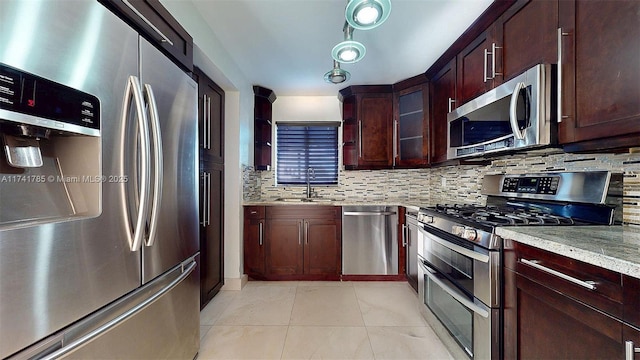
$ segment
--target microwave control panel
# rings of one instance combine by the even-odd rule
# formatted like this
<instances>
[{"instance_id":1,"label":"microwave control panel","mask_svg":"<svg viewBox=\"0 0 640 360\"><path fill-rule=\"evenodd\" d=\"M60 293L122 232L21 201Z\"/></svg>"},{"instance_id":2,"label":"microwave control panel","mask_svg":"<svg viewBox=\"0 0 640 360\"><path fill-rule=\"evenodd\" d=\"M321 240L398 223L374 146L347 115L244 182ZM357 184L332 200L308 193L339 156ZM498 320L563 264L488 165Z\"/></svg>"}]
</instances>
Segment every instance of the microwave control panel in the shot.
<instances>
[{"instance_id":1,"label":"microwave control panel","mask_svg":"<svg viewBox=\"0 0 640 360\"><path fill-rule=\"evenodd\" d=\"M0 119L26 123L62 131L70 131L95 135L100 129L100 104L97 97L72 88L0 63L0 111L5 110Z\"/></svg>"},{"instance_id":2,"label":"microwave control panel","mask_svg":"<svg viewBox=\"0 0 640 360\"><path fill-rule=\"evenodd\" d=\"M520 177L512 178L508 177L503 180L502 192L533 194L539 194L556 195L558 188L560 177L556 176L546 176L542 177Z\"/></svg>"}]
</instances>

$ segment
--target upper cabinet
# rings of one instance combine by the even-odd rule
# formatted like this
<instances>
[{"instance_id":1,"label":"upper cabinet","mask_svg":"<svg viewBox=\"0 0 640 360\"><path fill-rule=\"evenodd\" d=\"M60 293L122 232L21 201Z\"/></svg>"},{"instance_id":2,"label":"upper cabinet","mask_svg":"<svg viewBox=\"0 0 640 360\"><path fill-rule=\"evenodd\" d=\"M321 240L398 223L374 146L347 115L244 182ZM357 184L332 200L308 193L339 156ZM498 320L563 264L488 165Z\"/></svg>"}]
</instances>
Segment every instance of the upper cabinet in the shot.
<instances>
[{"instance_id":1,"label":"upper cabinet","mask_svg":"<svg viewBox=\"0 0 640 360\"><path fill-rule=\"evenodd\" d=\"M447 113L455 109L456 103L456 59L454 58L448 63L433 76L430 82L430 104L431 150L431 164L441 163L447 160Z\"/></svg>"},{"instance_id":2,"label":"upper cabinet","mask_svg":"<svg viewBox=\"0 0 640 360\"><path fill-rule=\"evenodd\" d=\"M201 162L214 163L224 163L224 91L201 71L198 67L194 67L194 79L198 82L199 128L199 132L200 158Z\"/></svg>"},{"instance_id":3,"label":"upper cabinet","mask_svg":"<svg viewBox=\"0 0 640 360\"><path fill-rule=\"evenodd\" d=\"M189 72L193 71L193 39L189 34L166 9L158 0L98 0L143 34L142 35L159 48L185 70Z\"/></svg>"},{"instance_id":4,"label":"upper cabinet","mask_svg":"<svg viewBox=\"0 0 640 360\"><path fill-rule=\"evenodd\" d=\"M577 1L560 1L558 44L560 48L560 65L561 93L559 115L559 141L564 144L567 151L578 151L633 147L640 146L640 1Z\"/></svg>"},{"instance_id":5,"label":"upper cabinet","mask_svg":"<svg viewBox=\"0 0 640 360\"><path fill-rule=\"evenodd\" d=\"M395 142L394 151L394 167L417 167L429 165L429 125L428 116L429 90L426 78L422 77L423 79L422 83L394 91L394 101L393 105L394 111ZM394 85L394 89L397 89L397 85Z\"/></svg>"},{"instance_id":6,"label":"upper cabinet","mask_svg":"<svg viewBox=\"0 0 640 360\"><path fill-rule=\"evenodd\" d=\"M272 90L258 86L253 86L254 94L254 166L256 170L270 170L272 161L272 104L276 99L276 95Z\"/></svg>"},{"instance_id":7,"label":"upper cabinet","mask_svg":"<svg viewBox=\"0 0 640 360\"><path fill-rule=\"evenodd\" d=\"M340 90L339 95L343 105L343 163L346 170L365 169L380 169L391 168L393 164L393 145L394 141L393 112L393 100L392 85L365 85L361 86L353 86Z\"/></svg>"},{"instance_id":8,"label":"upper cabinet","mask_svg":"<svg viewBox=\"0 0 640 360\"><path fill-rule=\"evenodd\" d=\"M457 97L459 104L463 104L493 88L496 76L495 55L498 49L493 38L493 27L484 32L473 41L457 55L456 59L457 63L457 73L456 75L458 92Z\"/></svg>"}]
</instances>

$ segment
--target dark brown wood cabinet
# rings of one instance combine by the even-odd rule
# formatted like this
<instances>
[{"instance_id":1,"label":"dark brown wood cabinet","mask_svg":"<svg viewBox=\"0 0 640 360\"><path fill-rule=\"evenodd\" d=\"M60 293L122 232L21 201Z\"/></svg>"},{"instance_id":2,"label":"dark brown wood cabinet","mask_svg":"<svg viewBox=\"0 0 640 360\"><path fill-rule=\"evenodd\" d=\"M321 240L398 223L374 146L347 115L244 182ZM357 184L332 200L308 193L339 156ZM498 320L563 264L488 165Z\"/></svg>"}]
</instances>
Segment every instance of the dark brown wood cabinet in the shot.
<instances>
[{"instance_id":1,"label":"dark brown wood cabinet","mask_svg":"<svg viewBox=\"0 0 640 360\"><path fill-rule=\"evenodd\" d=\"M432 164L441 163L447 161L447 113L456 108L456 59L454 58L434 75L430 81L430 109L431 147L430 151Z\"/></svg>"},{"instance_id":2,"label":"dark brown wood cabinet","mask_svg":"<svg viewBox=\"0 0 640 360\"><path fill-rule=\"evenodd\" d=\"M258 86L253 86L254 94L254 166L256 170L270 170L272 161L272 104L276 99L276 95L272 90Z\"/></svg>"},{"instance_id":3,"label":"dark brown wood cabinet","mask_svg":"<svg viewBox=\"0 0 640 360\"><path fill-rule=\"evenodd\" d=\"M244 273L250 276L255 275L264 275L266 270L264 234L265 228L265 206L244 206L244 232L243 236L244 264Z\"/></svg>"},{"instance_id":4,"label":"dark brown wood cabinet","mask_svg":"<svg viewBox=\"0 0 640 360\"><path fill-rule=\"evenodd\" d=\"M640 146L640 72L638 61L640 54L640 27L639 23L640 1L584 1L568 0L560 1L559 16L561 63L560 67L562 94L560 102L559 142L564 144L567 151L586 151Z\"/></svg>"},{"instance_id":5,"label":"dark brown wood cabinet","mask_svg":"<svg viewBox=\"0 0 640 360\"><path fill-rule=\"evenodd\" d=\"M508 9L492 26L492 39L489 49L490 54L495 47L495 70L490 66L488 71L491 78L495 74L494 86L511 79L537 64L555 64L557 60L557 46L558 0L520 0Z\"/></svg>"},{"instance_id":6,"label":"dark brown wood cabinet","mask_svg":"<svg viewBox=\"0 0 640 360\"><path fill-rule=\"evenodd\" d=\"M342 242L341 227L341 207L325 206L294 206L245 207L244 250L244 271L252 278L264 280L339 280L341 272L341 248Z\"/></svg>"},{"instance_id":7,"label":"dark brown wood cabinet","mask_svg":"<svg viewBox=\"0 0 640 360\"><path fill-rule=\"evenodd\" d=\"M186 71L191 72L193 69L193 40L190 35L158 0L129 0L126 2L119 0L98 0L103 4L140 32L149 41L155 45Z\"/></svg>"},{"instance_id":8,"label":"dark brown wood cabinet","mask_svg":"<svg viewBox=\"0 0 640 360\"><path fill-rule=\"evenodd\" d=\"M224 91L217 85L202 71L196 67L193 73L193 77L198 83L198 125L199 133L200 213L200 251L201 265L200 269L201 291L201 307L205 306L218 292L224 284Z\"/></svg>"},{"instance_id":9,"label":"dark brown wood cabinet","mask_svg":"<svg viewBox=\"0 0 640 360\"><path fill-rule=\"evenodd\" d=\"M456 57L457 65L457 74L456 78L457 84L457 94L456 98L459 102L459 104L463 104L486 92L494 87L495 71L493 55L494 57L497 50L494 39L494 28L492 27L485 31L460 52Z\"/></svg>"},{"instance_id":10,"label":"dark brown wood cabinet","mask_svg":"<svg viewBox=\"0 0 640 360\"><path fill-rule=\"evenodd\" d=\"M340 90L339 97L343 105L343 164L346 170L367 169L385 169L393 167L393 145L394 141L393 120L393 100L392 85L362 85L353 86Z\"/></svg>"},{"instance_id":11,"label":"dark brown wood cabinet","mask_svg":"<svg viewBox=\"0 0 640 360\"><path fill-rule=\"evenodd\" d=\"M626 298L623 294L623 278L621 274L519 243L505 241L504 342L504 359L625 359L625 342L631 341L640 346L640 333L622 320ZM549 269L581 281L581 284L567 280L547 270Z\"/></svg>"},{"instance_id":12,"label":"dark brown wood cabinet","mask_svg":"<svg viewBox=\"0 0 640 360\"><path fill-rule=\"evenodd\" d=\"M393 163L395 168L404 168L409 167L414 168L429 165L429 87L423 75L422 83L405 88L397 90L398 84L394 85L394 100L393 104L394 112L395 141L394 152L395 155Z\"/></svg>"}]
</instances>

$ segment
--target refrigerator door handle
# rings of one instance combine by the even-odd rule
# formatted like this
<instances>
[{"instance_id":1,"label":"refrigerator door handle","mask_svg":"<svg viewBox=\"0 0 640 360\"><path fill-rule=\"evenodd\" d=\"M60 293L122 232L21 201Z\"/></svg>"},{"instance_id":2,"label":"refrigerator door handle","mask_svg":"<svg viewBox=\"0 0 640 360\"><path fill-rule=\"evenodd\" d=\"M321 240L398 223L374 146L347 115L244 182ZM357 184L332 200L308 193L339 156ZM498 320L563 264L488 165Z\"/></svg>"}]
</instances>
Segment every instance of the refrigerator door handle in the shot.
<instances>
[{"instance_id":1,"label":"refrigerator door handle","mask_svg":"<svg viewBox=\"0 0 640 360\"><path fill-rule=\"evenodd\" d=\"M182 273L175 279L155 293L125 312L104 324L94 330L89 332L52 353L40 358L42 360L50 360L57 359L72 352L130 318L149 306L165 294L173 289L189 276L193 272L197 265L195 258L187 260L188 265L182 264L181 269Z\"/></svg>"},{"instance_id":2,"label":"refrigerator door handle","mask_svg":"<svg viewBox=\"0 0 640 360\"><path fill-rule=\"evenodd\" d=\"M149 160L150 155L149 132L142 92L138 78L135 76L130 76L127 82L123 102L122 123L126 125L128 118L129 111L131 104L131 97L135 102L135 107L138 123L138 130L140 133L140 145L143 155L139 157L140 183L140 190L138 193L138 211L132 236L130 232L129 240L130 250L134 252L140 249L144 238L146 221L148 213L148 200L149 194L148 183L150 169ZM125 159L126 151L126 147L128 140L126 134L126 126L123 126L123 131L121 139L121 154L122 174L127 174L124 164L128 163ZM125 222L128 229L132 228L130 220L129 211L126 204L128 203L126 188L127 183L122 182L122 203L125 209Z\"/></svg>"},{"instance_id":3,"label":"refrigerator door handle","mask_svg":"<svg viewBox=\"0 0 640 360\"><path fill-rule=\"evenodd\" d=\"M154 157L153 158L153 174L154 180L153 195L151 209L148 237L145 246L152 246L155 242L157 230L157 226L159 219L159 212L161 204L163 181L162 183L163 169L162 138L161 134L159 116L154 94L152 88L149 84L144 84L145 93L149 108L150 120L150 125L152 140Z\"/></svg>"}]
</instances>

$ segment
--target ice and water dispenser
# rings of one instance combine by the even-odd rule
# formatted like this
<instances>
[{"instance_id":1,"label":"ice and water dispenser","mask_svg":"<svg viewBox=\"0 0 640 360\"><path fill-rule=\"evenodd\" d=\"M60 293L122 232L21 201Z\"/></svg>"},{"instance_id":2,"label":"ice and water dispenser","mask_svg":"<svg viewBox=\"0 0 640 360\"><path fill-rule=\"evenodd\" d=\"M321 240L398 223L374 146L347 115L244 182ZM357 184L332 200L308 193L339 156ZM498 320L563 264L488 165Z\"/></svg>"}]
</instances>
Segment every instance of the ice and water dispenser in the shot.
<instances>
[{"instance_id":1,"label":"ice and water dispenser","mask_svg":"<svg viewBox=\"0 0 640 360\"><path fill-rule=\"evenodd\" d=\"M63 221L79 217L97 216L100 212L101 177L100 124L100 102L95 96L0 63L0 142L2 149L0 156L0 228L34 223Z\"/></svg>"}]
</instances>

